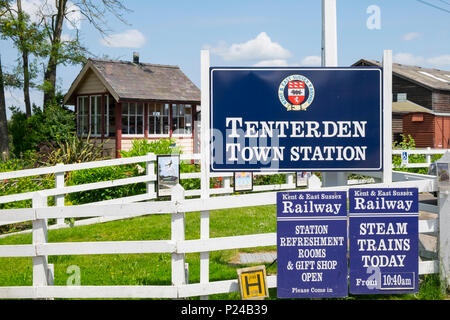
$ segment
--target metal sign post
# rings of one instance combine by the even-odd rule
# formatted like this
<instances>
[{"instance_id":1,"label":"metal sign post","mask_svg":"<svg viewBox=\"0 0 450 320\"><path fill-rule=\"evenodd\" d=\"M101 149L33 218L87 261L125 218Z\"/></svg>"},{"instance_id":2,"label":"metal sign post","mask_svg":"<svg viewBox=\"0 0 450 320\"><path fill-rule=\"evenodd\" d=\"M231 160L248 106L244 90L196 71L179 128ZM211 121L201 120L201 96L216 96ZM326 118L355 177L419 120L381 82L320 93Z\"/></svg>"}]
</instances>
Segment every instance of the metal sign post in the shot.
<instances>
[{"instance_id":1,"label":"metal sign post","mask_svg":"<svg viewBox=\"0 0 450 320\"><path fill-rule=\"evenodd\" d=\"M337 41L337 27L336 4L336 0L322 0L322 67L338 67ZM322 180L323 186L332 186L347 185L347 178L348 174L344 172L322 172Z\"/></svg>"},{"instance_id":2,"label":"metal sign post","mask_svg":"<svg viewBox=\"0 0 450 320\"><path fill-rule=\"evenodd\" d=\"M337 42L337 29L336 6L336 0L322 0L322 66L334 67L338 67Z\"/></svg>"}]
</instances>

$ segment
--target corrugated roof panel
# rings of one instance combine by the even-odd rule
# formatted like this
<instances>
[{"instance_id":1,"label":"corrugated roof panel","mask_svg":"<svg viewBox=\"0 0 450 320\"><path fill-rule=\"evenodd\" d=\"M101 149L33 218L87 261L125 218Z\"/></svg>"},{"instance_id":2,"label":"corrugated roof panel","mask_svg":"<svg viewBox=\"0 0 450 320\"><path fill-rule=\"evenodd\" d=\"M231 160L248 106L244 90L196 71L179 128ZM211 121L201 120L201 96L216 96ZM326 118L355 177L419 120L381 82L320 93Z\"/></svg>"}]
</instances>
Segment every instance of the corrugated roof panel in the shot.
<instances>
[{"instance_id":1,"label":"corrugated roof panel","mask_svg":"<svg viewBox=\"0 0 450 320\"><path fill-rule=\"evenodd\" d=\"M445 79L440 78L434 75L424 71L417 71L420 73L432 78L442 82L448 83L449 81Z\"/></svg>"},{"instance_id":2,"label":"corrugated roof panel","mask_svg":"<svg viewBox=\"0 0 450 320\"><path fill-rule=\"evenodd\" d=\"M450 82L445 79L446 76L450 78L449 71L442 70L429 68L424 68L417 66L412 66L395 63L393 63L393 74L394 74L400 77L405 78L420 84L428 88L438 90L450 91ZM366 59L361 59L353 65L357 65L361 64L378 66L382 67L382 63L378 61L374 60Z\"/></svg>"}]
</instances>

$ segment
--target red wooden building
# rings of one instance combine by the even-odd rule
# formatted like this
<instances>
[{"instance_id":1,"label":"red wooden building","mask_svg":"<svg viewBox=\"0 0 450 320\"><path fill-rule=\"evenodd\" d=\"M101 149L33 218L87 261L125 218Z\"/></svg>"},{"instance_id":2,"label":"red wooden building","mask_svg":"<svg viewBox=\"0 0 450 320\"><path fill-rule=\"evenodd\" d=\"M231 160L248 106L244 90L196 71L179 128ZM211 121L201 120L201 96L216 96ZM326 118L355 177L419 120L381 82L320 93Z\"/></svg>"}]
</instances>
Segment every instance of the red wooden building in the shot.
<instances>
[{"instance_id":1,"label":"red wooden building","mask_svg":"<svg viewBox=\"0 0 450 320\"><path fill-rule=\"evenodd\" d=\"M414 139L418 148L430 147L433 148L450 148L450 71L418 67L393 63L393 113L392 117L393 121L393 139L398 141L401 132L406 135L410 134ZM354 66L383 66L380 62L374 60L362 59L354 64Z\"/></svg>"},{"instance_id":2,"label":"red wooden building","mask_svg":"<svg viewBox=\"0 0 450 320\"><path fill-rule=\"evenodd\" d=\"M72 84L64 99L64 104L75 106L78 135L85 136L89 133L95 140L104 142L104 150L107 155L119 157L119 150L128 150L131 146L133 139L146 139L151 140L169 137L176 139L176 144L182 147L184 153L195 153L196 140L195 123L199 115L200 91L196 85L176 66L140 63L139 57L136 53L131 61L89 59Z\"/></svg>"}]
</instances>

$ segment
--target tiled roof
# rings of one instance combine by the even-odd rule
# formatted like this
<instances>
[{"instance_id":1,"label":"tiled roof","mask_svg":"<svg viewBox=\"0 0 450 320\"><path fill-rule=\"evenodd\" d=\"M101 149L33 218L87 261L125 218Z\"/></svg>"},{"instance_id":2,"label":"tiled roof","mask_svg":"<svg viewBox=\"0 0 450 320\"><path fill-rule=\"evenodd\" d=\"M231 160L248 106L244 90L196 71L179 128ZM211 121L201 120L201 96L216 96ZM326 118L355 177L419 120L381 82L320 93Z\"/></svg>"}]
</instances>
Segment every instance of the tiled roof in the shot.
<instances>
[{"instance_id":1,"label":"tiled roof","mask_svg":"<svg viewBox=\"0 0 450 320\"><path fill-rule=\"evenodd\" d=\"M186 102L199 103L201 99L200 90L181 70L178 66L164 65L144 63L134 63L129 61L113 60L89 59L73 83L65 97L65 103L73 100L73 95L76 91L78 86L82 83L87 70L92 69L99 79L113 96L117 100L149 100L179 102Z\"/></svg>"},{"instance_id":2,"label":"tiled roof","mask_svg":"<svg viewBox=\"0 0 450 320\"><path fill-rule=\"evenodd\" d=\"M128 61L112 60L105 60L89 59L95 67L121 99L163 100L176 101L200 101L200 90L181 70L178 66L174 66L142 63L137 64Z\"/></svg>"},{"instance_id":3,"label":"tiled roof","mask_svg":"<svg viewBox=\"0 0 450 320\"><path fill-rule=\"evenodd\" d=\"M118 95L122 99L162 100L179 101L200 101L200 91L196 86L181 70L178 66L174 66L142 63L137 64L128 61L112 60L104 60L90 59L93 65L100 73Z\"/></svg>"}]
</instances>

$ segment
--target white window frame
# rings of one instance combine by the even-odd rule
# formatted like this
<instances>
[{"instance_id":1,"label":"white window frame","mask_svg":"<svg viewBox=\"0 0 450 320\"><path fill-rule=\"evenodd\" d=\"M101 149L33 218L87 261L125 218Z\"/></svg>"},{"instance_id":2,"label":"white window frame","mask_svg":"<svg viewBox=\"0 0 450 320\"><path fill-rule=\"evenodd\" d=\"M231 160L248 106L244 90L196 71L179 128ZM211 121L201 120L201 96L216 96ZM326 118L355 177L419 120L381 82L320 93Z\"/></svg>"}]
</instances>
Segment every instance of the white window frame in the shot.
<instances>
[{"instance_id":1,"label":"white window frame","mask_svg":"<svg viewBox=\"0 0 450 320\"><path fill-rule=\"evenodd\" d=\"M137 124L138 117L142 117L142 134L130 134L122 132L122 137L144 137L145 127L144 129L145 124L144 119L145 121L144 103L142 103L143 107L142 111L142 115L138 115L137 108L138 102L123 102L120 104L121 112L121 121L120 125L122 128L122 124L124 113L123 115L122 105L127 103L128 107L127 120L127 126L129 131L130 125L130 104L135 104L136 106L136 112L135 116L136 124Z\"/></svg>"},{"instance_id":2,"label":"white window frame","mask_svg":"<svg viewBox=\"0 0 450 320\"><path fill-rule=\"evenodd\" d=\"M105 127L104 136L107 137L109 136L109 95L105 95L105 98L103 102L105 103L104 111L104 115L102 115L106 118L104 119Z\"/></svg>"},{"instance_id":3,"label":"white window frame","mask_svg":"<svg viewBox=\"0 0 450 320\"><path fill-rule=\"evenodd\" d=\"M148 138L163 138L170 137L170 123L171 125L170 112L171 104L166 104L169 106L167 115L163 115L163 110L166 103L148 103L147 105L146 103L147 109L147 123L148 127L147 130L148 134ZM168 124L168 132L166 133L156 134L150 133L150 116L151 118L150 110L150 106L154 106L152 105L160 105L161 107L161 117L167 116ZM164 131L164 123L161 118L161 132Z\"/></svg>"},{"instance_id":4,"label":"white window frame","mask_svg":"<svg viewBox=\"0 0 450 320\"><path fill-rule=\"evenodd\" d=\"M89 121L90 127L89 125L90 136L93 137L100 137L101 135L102 128L101 121L102 117L101 113L102 95L90 95L89 98ZM92 127L92 123L94 123L94 128L98 128L98 132L93 133L91 129ZM92 105L91 101L94 101L94 114L92 114ZM100 99L100 104L97 103L98 99L99 97ZM100 123L97 123L98 118L100 118ZM94 119L92 119L92 115L94 115Z\"/></svg>"},{"instance_id":5,"label":"white window frame","mask_svg":"<svg viewBox=\"0 0 450 320\"><path fill-rule=\"evenodd\" d=\"M185 104L170 104L171 110L171 114L172 128L173 130L173 122L181 116L175 115L173 113L173 105L181 105L186 106L186 105L190 106L191 110L191 133L187 134L185 133L179 134L181 133L174 133L175 131L172 132L172 136L175 137L192 137L193 135L192 121L193 115L192 116L193 105ZM186 118L184 113L183 117ZM178 107L177 108L178 110ZM186 121L185 122L186 124Z\"/></svg>"},{"instance_id":6,"label":"white window frame","mask_svg":"<svg viewBox=\"0 0 450 320\"><path fill-rule=\"evenodd\" d=\"M80 136L84 136L89 134L90 130L89 122L90 112L89 103L90 105L90 99L88 95L84 95L86 96L78 96L77 99L77 135ZM86 121L86 125L88 129L88 131L87 132L83 132L83 121L81 123L80 120ZM84 113L85 107L85 103L87 102L88 104L88 113L86 114ZM83 101L83 105L82 107L80 101Z\"/></svg>"}]
</instances>

